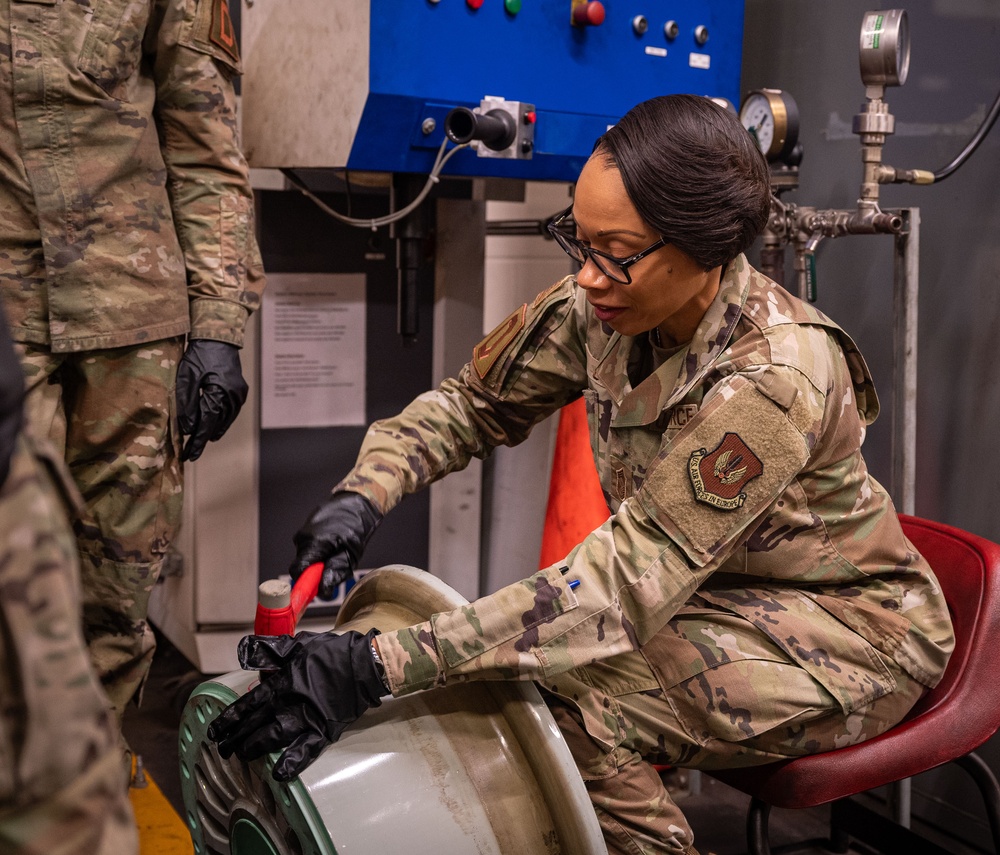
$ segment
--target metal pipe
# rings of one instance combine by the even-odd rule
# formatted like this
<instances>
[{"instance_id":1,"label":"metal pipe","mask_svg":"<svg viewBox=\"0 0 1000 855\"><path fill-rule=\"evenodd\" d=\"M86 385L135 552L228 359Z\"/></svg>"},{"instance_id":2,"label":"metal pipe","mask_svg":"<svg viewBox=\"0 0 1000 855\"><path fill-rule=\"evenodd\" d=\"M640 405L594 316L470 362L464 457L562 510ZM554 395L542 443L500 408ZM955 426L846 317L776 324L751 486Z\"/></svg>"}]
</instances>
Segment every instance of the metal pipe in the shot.
<instances>
[{"instance_id":1,"label":"metal pipe","mask_svg":"<svg viewBox=\"0 0 1000 855\"><path fill-rule=\"evenodd\" d=\"M858 209L853 211L832 209L816 211L810 209L811 213L798 228L810 235L819 233L826 237L838 237L850 234L899 234L903 224L902 218L898 213L881 211L878 206L870 203L860 202Z\"/></svg>"},{"instance_id":2,"label":"metal pipe","mask_svg":"<svg viewBox=\"0 0 1000 855\"><path fill-rule=\"evenodd\" d=\"M778 284L784 286L784 281L785 250L783 246L768 246L765 244L760 253L760 272Z\"/></svg>"},{"instance_id":3,"label":"metal pipe","mask_svg":"<svg viewBox=\"0 0 1000 855\"><path fill-rule=\"evenodd\" d=\"M893 402L892 425L892 481L890 487L892 497L899 511L911 515L915 512L915 471L916 437L918 289L919 267L919 208L910 208L899 211L904 227L895 239L894 256L894 331Z\"/></svg>"},{"instance_id":4,"label":"metal pipe","mask_svg":"<svg viewBox=\"0 0 1000 855\"><path fill-rule=\"evenodd\" d=\"M902 227L894 242L893 287L893 394L891 451L892 467L890 493L898 511L910 515L915 514L915 472L916 442L918 288L919 276L919 208L899 210ZM912 807L912 781L904 778L889 789L893 819L903 827L910 828Z\"/></svg>"},{"instance_id":5,"label":"metal pipe","mask_svg":"<svg viewBox=\"0 0 1000 855\"><path fill-rule=\"evenodd\" d=\"M396 239L397 253L397 330L406 345L411 345L415 341L419 331L420 294L428 288L432 289L433 268L427 255L428 220L429 214L427 203L420 205L400 221L393 224L393 235ZM407 174L394 174L392 186L393 206L397 210L416 198L424 181L418 176Z\"/></svg>"}]
</instances>

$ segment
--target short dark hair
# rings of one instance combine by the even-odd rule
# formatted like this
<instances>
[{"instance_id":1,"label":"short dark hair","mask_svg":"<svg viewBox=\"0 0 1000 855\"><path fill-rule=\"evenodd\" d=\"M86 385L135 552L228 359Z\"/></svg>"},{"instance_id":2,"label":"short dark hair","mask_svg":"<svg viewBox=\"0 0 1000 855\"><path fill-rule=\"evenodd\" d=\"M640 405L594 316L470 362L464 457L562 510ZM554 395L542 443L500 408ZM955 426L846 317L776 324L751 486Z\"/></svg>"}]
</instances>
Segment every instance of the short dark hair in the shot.
<instances>
[{"instance_id":1,"label":"short dark hair","mask_svg":"<svg viewBox=\"0 0 1000 855\"><path fill-rule=\"evenodd\" d=\"M734 113L703 96L677 94L656 97L638 104L597 140L593 151L619 169L627 194L641 217L662 236L708 270L727 263L750 247L767 223L771 196L768 165L755 142Z\"/></svg>"}]
</instances>

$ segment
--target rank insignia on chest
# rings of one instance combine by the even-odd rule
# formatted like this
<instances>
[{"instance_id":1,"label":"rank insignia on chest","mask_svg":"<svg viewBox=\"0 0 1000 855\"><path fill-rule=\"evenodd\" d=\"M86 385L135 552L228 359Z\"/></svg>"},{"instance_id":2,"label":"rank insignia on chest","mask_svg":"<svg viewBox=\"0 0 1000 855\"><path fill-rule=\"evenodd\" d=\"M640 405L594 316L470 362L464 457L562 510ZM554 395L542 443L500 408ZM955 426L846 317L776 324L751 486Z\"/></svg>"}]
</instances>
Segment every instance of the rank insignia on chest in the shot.
<instances>
[{"instance_id":1,"label":"rank insignia on chest","mask_svg":"<svg viewBox=\"0 0 1000 855\"><path fill-rule=\"evenodd\" d=\"M746 498L745 489L749 482L763 473L763 463L737 433L727 432L717 447L711 453L702 448L692 453L687 466L697 500L722 510L734 510L741 507Z\"/></svg>"}]
</instances>

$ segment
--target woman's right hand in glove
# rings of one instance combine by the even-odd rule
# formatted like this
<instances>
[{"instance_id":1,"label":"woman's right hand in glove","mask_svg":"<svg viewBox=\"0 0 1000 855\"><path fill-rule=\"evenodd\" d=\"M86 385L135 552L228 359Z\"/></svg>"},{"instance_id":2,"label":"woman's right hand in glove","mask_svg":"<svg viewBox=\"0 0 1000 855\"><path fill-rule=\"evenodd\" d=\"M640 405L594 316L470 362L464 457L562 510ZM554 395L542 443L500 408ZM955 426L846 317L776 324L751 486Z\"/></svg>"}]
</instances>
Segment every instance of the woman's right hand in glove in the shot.
<instances>
[{"instance_id":1,"label":"woman's right hand in glove","mask_svg":"<svg viewBox=\"0 0 1000 855\"><path fill-rule=\"evenodd\" d=\"M370 538L382 520L382 515L369 500L360 494L352 492L336 492L313 511L305 524L293 537L297 553L289 569L293 584L308 566L319 561L324 567L318 591L319 598L327 601L332 600L337 586L352 575Z\"/></svg>"}]
</instances>

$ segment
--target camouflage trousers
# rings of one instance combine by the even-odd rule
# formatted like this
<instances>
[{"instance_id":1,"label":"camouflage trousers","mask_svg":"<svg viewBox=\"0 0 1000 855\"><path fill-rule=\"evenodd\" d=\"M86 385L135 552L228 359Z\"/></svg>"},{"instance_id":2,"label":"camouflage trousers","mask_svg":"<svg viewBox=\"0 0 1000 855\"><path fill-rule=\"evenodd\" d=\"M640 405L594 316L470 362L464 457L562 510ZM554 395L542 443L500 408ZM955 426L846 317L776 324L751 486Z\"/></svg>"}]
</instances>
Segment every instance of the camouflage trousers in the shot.
<instances>
[{"instance_id":1,"label":"camouflage trousers","mask_svg":"<svg viewBox=\"0 0 1000 855\"><path fill-rule=\"evenodd\" d=\"M640 652L622 655L561 674L540 687L584 779L611 855L650 855L662 853L696 854L693 831L651 764L706 770L750 766L846 746L876 736L901 720L926 689L887 658L882 661L896 682L888 694L849 712L814 678L746 620L721 611L715 616L677 616L663 634L673 643L665 645L650 644ZM653 661L656 656L701 645L704 657L694 677L689 659L677 670L686 676L675 683L670 680L671 662ZM724 635L742 651L732 657L704 642Z\"/></svg>"},{"instance_id":2,"label":"camouflage trousers","mask_svg":"<svg viewBox=\"0 0 1000 855\"><path fill-rule=\"evenodd\" d=\"M50 440L63 455L85 504L74 525L82 571L84 632L95 669L120 723L129 700L138 698L153 656L156 641L146 620L149 598L160 572L166 552L181 522L182 476L174 398L177 365L182 354L183 338L172 338L143 345L83 353L54 354L42 346L18 344L27 386L26 410L28 429Z\"/></svg>"},{"instance_id":3,"label":"camouflage trousers","mask_svg":"<svg viewBox=\"0 0 1000 855\"><path fill-rule=\"evenodd\" d=\"M127 779L114 722L90 665L81 629L77 552L68 520L68 507L50 475L59 473L63 463L51 452L46 463L34 454L23 435L15 448L10 475L0 488L0 701L0 851L7 855L125 855L138 852L138 836L127 793Z\"/></svg>"}]
</instances>

